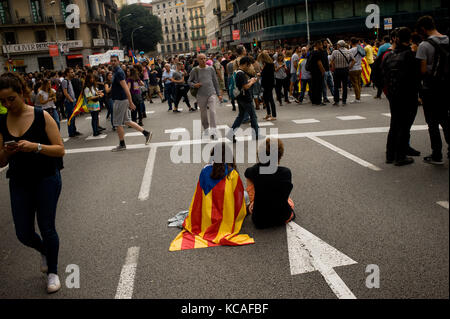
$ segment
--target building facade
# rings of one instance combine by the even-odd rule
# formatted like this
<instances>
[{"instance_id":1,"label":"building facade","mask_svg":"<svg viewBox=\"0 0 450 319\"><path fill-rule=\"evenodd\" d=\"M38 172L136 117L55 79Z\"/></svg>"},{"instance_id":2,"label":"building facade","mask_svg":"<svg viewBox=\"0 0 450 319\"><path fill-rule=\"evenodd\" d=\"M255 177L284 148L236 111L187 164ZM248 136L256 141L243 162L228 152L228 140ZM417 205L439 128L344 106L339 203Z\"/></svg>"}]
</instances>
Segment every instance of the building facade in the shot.
<instances>
[{"instance_id":1,"label":"building facade","mask_svg":"<svg viewBox=\"0 0 450 319\"><path fill-rule=\"evenodd\" d=\"M12 65L18 72L34 72L42 68L59 70L68 66L85 65L89 63L88 56L93 54L105 52L117 44L116 34L117 5L111 0L56 0L52 6L50 0L5 0L0 2L0 28L2 47L2 55L0 59L1 72ZM71 16L66 11L66 7L71 4L79 5L80 12L80 28L68 28L65 20ZM56 44L57 40L61 51L60 56L50 56L49 45Z\"/></svg>"},{"instance_id":2,"label":"building facade","mask_svg":"<svg viewBox=\"0 0 450 319\"><path fill-rule=\"evenodd\" d=\"M206 25L207 43L209 44L212 51L218 50L222 45L222 41L221 26L222 22L229 14L233 12L233 6L231 0L205 0L206 18Z\"/></svg>"},{"instance_id":3,"label":"building facade","mask_svg":"<svg viewBox=\"0 0 450 319\"><path fill-rule=\"evenodd\" d=\"M185 0L158 0L152 2L152 6L153 14L157 16L161 20L163 39L162 43L157 44L158 53L168 55L186 53L190 52L191 45L189 37L189 31L188 14Z\"/></svg>"},{"instance_id":4,"label":"building facade","mask_svg":"<svg viewBox=\"0 0 450 319\"><path fill-rule=\"evenodd\" d=\"M204 0L187 0L187 5L188 15L189 21L190 33L191 52L205 52L208 48L206 37L206 27L205 20L206 18L205 13Z\"/></svg>"},{"instance_id":5,"label":"building facade","mask_svg":"<svg viewBox=\"0 0 450 319\"><path fill-rule=\"evenodd\" d=\"M365 21L369 13L364 12L368 4L377 4L380 9L380 28L377 36L387 34L383 27L384 18L392 17L393 27L408 26L412 28L419 17L426 14L432 15L440 26L442 31L446 31L449 24L449 1L445 0L337 0L333 1L327 0L308 0L308 12L310 35L311 39L328 37L334 41L343 36L354 35L375 38L374 30L366 28ZM241 39L232 43L234 44L258 42L258 46L272 47L276 44L291 43L307 43L306 4L304 0L233 0L236 15L233 21L234 29L240 29Z\"/></svg>"}]
</instances>

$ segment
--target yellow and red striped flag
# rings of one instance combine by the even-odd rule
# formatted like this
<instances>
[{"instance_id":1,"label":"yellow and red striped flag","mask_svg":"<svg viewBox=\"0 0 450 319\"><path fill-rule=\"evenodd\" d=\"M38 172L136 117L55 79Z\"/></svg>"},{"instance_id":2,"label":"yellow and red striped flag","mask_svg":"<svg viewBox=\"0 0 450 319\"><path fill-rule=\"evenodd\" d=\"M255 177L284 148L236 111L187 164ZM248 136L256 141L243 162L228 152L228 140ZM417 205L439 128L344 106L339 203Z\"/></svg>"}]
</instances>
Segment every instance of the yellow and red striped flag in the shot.
<instances>
[{"instance_id":1,"label":"yellow and red striped flag","mask_svg":"<svg viewBox=\"0 0 450 319\"><path fill-rule=\"evenodd\" d=\"M171 243L169 250L174 251L225 245L233 246L250 244L254 244L254 239L247 235L239 234L243 222L246 215L246 209L243 184L236 170L233 170L220 180L211 179L212 165L208 165L202 171L189 209L189 213L183 224L183 230Z\"/></svg>"},{"instance_id":2,"label":"yellow and red striped flag","mask_svg":"<svg viewBox=\"0 0 450 319\"><path fill-rule=\"evenodd\" d=\"M83 93L81 93L79 97L72 113L68 121L67 125L70 125L71 119L81 113L88 113L89 111L87 107L87 104Z\"/></svg>"},{"instance_id":3,"label":"yellow and red striped flag","mask_svg":"<svg viewBox=\"0 0 450 319\"><path fill-rule=\"evenodd\" d=\"M362 69L361 76L362 79L365 86L371 82L370 77L371 73L371 69L365 57L364 57L361 62Z\"/></svg>"},{"instance_id":4,"label":"yellow and red striped flag","mask_svg":"<svg viewBox=\"0 0 450 319\"><path fill-rule=\"evenodd\" d=\"M301 69L301 65L304 60L306 60L305 58L301 58L299 61L297 71L299 81L298 84L298 92L301 92L301 80L302 74ZM309 90L309 86L308 83L305 92L308 92Z\"/></svg>"}]
</instances>

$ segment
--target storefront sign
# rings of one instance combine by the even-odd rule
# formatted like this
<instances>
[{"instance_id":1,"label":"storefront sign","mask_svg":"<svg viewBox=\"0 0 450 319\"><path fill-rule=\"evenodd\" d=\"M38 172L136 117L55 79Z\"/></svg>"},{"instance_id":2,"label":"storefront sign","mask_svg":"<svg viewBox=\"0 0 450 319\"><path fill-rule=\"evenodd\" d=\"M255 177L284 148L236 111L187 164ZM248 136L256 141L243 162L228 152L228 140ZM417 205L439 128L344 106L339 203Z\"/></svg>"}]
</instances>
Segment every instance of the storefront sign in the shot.
<instances>
[{"instance_id":1,"label":"storefront sign","mask_svg":"<svg viewBox=\"0 0 450 319\"><path fill-rule=\"evenodd\" d=\"M105 39L95 39L94 37L93 41L93 45L96 46L105 46Z\"/></svg>"},{"instance_id":2,"label":"storefront sign","mask_svg":"<svg viewBox=\"0 0 450 319\"><path fill-rule=\"evenodd\" d=\"M59 52L58 45L49 45L48 47L50 56L53 57L59 56Z\"/></svg>"},{"instance_id":3,"label":"storefront sign","mask_svg":"<svg viewBox=\"0 0 450 319\"><path fill-rule=\"evenodd\" d=\"M69 55L68 54L67 59L82 59L83 57L83 55L81 54L78 54L74 55Z\"/></svg>"},{"instance_id":4,"label":"storefront sign","mask_svg":"<svg viewBox=\"0 0 450 319\"><path fill-rule=\"evenodd\" d=\"M233 30L232 36L233 34L233 40L240 40L240 30Z\"/></svg>"},{"instance_id":5,"label":"storefront sign","mask_svg":"<svg viewBox=\"0 0 450 319\"><path fill-rule=\"evenodd\" d=\"M14 53L21 53L34 52L45 51L49 50L49 46L56 44L53 42L45 42L43 43L33 43L21 44L3 45L3 52ZM69 48L83 48L83 40L75 40L73 41L63 41L58 43L62 46L66 46L65 45Z\"/></svg>"},{"instance_id":6,"label":"storefront sign","mask_svg":"<svg viewBox=\"0 0 450 319\"><path fill-rule=\"evenodd\" d=\"M217 45L217 41L218 40L214 39L211 41L212 47L216 47Z\"/></svg>"}]
</instances>

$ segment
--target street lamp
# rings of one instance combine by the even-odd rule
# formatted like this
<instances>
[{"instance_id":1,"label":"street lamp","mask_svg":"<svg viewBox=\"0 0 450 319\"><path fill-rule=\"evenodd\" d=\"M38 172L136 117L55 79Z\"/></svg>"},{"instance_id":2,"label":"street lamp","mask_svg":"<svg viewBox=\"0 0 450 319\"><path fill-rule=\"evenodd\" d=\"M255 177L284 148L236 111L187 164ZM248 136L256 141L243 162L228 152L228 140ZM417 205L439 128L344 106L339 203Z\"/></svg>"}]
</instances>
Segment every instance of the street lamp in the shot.
<instances>
[{"instance_id":1,"label":"street lamp","mask_svg":"<svg viewBox=\"0 0 450 319\"><path fill-rule=\"evenodd\" d=\"M132 31L131 36L132 44L133 54L134 52L134 40L133 35L135 31L143 28L145 26L140 26L136 28Z\"/></svg>"},{"instance_id":2,"label":"street lamp","mask_svg":"<svg viewBox=\"0 0 450 319\"><path fill-rule=\"evenodd\" d=\"M308 0L305 1L306 9L306 18L307 30L307 34L308 44L310 44L310 36L309 23L309 19L308 4Z\"/></svg>"},{"instance_id":3,"label":"street lamp","mask_svg":"<svg viewBox=\"0 0 450 319\"><path fill-rule=\"evenodd\" d=\"M52 13L52 19L54 23L55 33L55 38L56 44L58 48L59 59L60 61L61 66L61 70L65 69L64 68L62 60L62 58L58 42L58 35L57 31L56 22L53 10ZM49 5L53 7L56 3L56 1L51 1Z\"/></svg>"},{"instance_id":4,"label":"street lamp","mask_svg":"<svg viewBox=\"0 0 450 319\"><path fill-rule=\"evenodd\" d=\"M118 45L120 48L119 30L118 32L119 26L119 22L123 19L125 18L133 15L134 14L130 13L126 15L118 19L117 20L116 25L116 29L117 37Z\"/></svg>"}]
</instances>

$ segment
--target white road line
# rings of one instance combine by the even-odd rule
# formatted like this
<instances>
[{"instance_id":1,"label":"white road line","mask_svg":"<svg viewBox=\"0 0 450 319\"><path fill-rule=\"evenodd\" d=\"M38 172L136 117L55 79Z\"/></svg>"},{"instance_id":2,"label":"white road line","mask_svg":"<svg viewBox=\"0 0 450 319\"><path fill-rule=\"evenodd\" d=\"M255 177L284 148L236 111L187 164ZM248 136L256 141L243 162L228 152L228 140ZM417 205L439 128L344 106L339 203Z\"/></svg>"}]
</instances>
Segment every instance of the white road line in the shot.
<instances>
[{"instance_id":1,"label":"white road line","mask_svg":"<svg viewBox=\"0 0 450 319\"><path fill-rule=\"evenodd\" d=\"M233 105L231 104L226 104L227 107L231 107Z\"/></svg>"},{"instance_id":2,"label":"white road line","mask_svg":"<svg viewBox=\"0 0 450 319\"><path fill-rule=\"evenodd\" d=\"M274 123L270 122L258 122L258 126L260 127L269 126L274 126Z\"/></svg>"},{"instance_id":3,"label":"white road line","mask_svg":"<svg viewBox=\"0 0 450 319\"><path fill-rule=\"evenodd\" d=\"M125 137L133 137L142 136L144 135L140 132L129 132L131 133L127 133L126 132Z\"/></svg>"},{"instance_id":4,"label":"white road line","mask_svg":"<svg viewBox=\"0 0 450 319\"><path fill-rule=\"evenodd\" d=\"M227 129L231 128L227 125L219 125L215 127L218 129Z\"/></svg>"},{"instance_id":5,"label":"white road line","mask_svg":"<svg viewBox=\"0 0 450 319\"><path fill-rule=\"evenodd\" d=\"M153 172L155 160L156 159L157 147L153 146L150 150L144 174L141 185L140 192L138 196L138 199L142 201L148 200L151 186Z\"/></svg>"},{"instance_id":6,"label":"white road line","mask_svg":"<svg viewBox=\"0 0 450 319\"><path fill-rule=\"evenodd\" d=\"M186 128L176 128L174 129L169 129L165 130L166 135L167 134L176 133L186 132L187 131Z\"/></svg>"},{"instance_id":7,"label":"white road line","mask_svg":"<svg viewBox=\"0 0 450 319\"><path fill-rule=\"evenodd\" d=\"M387 117L391 117L391 113L381 113L382 115Z\"/></svg>"},{"instance_id":8,"label":"white road line","mask_svg":"<svg viewBox=\"0 0 450 319\"><path fill-rule=\"evenodd\" d=\"M106 138L108 136L105 134L101 134L98 136L92 136L92 135L86 138L85 140L97 140Z\"/></svg>"},{"instance_id":9,"label":"white road line","mask_svg":"<svg viewBox=\"0 0 450 319\"><path fill-rule=\"evenodd\" d=\"M64 119L59 122L61 123L65 123L69 120L66 119Z\"/></svg>"},{"instance_id":10,"label":"white road line","mask_svg":"<svg viewBox=\"0 0 450 319\"><path fill-rule=\"evenodd\" d=\"M137 264L139 256L140 247L132 247L128 249L126 260L122 268L121 274L115 297L115 299L131 299L133 294L135 276L136 274Z\"/></svg>"},{"instance_id":11,"label":"white road line","mask_svg":"<svg viewBox=\"0 0 450 319\"><path fill-rule=\"evenodd\" d=\"M361 159L350 153L333 145L333 144L327 142L315 136L308 136L311 140L315 141L345 157L363 166L373 170L376 171L381 171L381 169L374 165L366 161Z\"/></svg>"},{"instance_id":12,"label":"white road line","mask_svg":"<svg viewBox=\"0 0 450 319\"><path fill-rule=\"evenodd\" d=\"M315 119L302 119L298 120L291 120L296 124L305 124L316 123L320 122L319 120Z\"/></svg>"},{"instance_id":13,"label":"white road line","mask_svg":"<svg viewBox=\"0 0 450 319\"><path fill-rule=\"evenodd\" d=\"M154 111L146 111L146 114L153 114L156 112Z\"/></svg>"},{"instance_id":14,"label":"white road line","mask_svg":"<svg viewBox=\"0 0 450 319\"><path fill-rule=\"evenodd\" d=\"M437 204L448 210L449 210L449 201L441 201L437 202Z\"/></svg>"},{"instance_id":15,"label":"white road line","mask_svg":"<svg viewBox=\"0 0 450 319\"><path fill-rule=\"evenodd\" d=\"M389 131L389 127L371 127L373 128L351 129L342 130L320 131L312 132L292 133L272 135L267 135L267 137L277 137L281 139L287 139L300 138L314 136L318 137L325 136L339 136L352 135L376 133L386 133ZM173 141L152 143L148 145L140 144L133 144L127 145L127 149L143 149L155 146L156 147L170 147L176 145L186 145L203 144L211 142L210 140L188 140L186 141ZM116 146L105 146L103 147L96 147L72 149L66 150L66 154L75 154L95 152L109 151ZM428 125L416 125L411 127L411 131L419 131L428 130ZM217 142L221 142L223 139L219 139ZM225 137L223 140L228 141ZM237 140L239 140L238 136Z\"/></svg>"},{"instance_id":16,"label":"white road line","mask_svg":"<svg viewBox=\"0 0 450 319\"><path fill-rule=\"evenodd\" d=\"M86 117L85 120L91 120L93 118L91 117Z\"/></svg>"},{"instance_id":17,"label":"white road line","mask_svg":"<svg viewBox=\"0 0 450 319\"><path fill-rule=\"evenodd\" d=\"M361 116L355 115L353 116L337 116L337 118L344 121L351 120L357 120L366 119L366 118Z\"/></svg>"}]
</instances>

